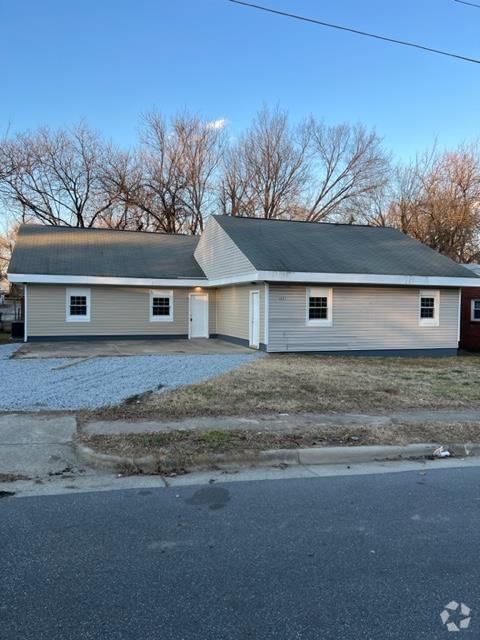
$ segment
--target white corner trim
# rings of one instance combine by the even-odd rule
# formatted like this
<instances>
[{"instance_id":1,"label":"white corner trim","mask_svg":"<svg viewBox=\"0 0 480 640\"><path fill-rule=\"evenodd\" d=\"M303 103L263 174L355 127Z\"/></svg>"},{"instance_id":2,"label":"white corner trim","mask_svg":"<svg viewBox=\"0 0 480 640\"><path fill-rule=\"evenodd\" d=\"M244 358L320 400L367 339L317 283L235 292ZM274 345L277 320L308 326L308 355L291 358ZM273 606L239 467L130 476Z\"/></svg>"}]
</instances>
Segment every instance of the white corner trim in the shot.
<instances>
[{"instance_id":1,"label":"white corner trim","mask_svg":"<svg viewBox=\"0 0 480 640\"><path fill-rule=\"evenodd\" d=\"M264 286L264 341L265 349L268 353L269 333L269 283L265 281Z\"/></svg>"},{"instance_id":2,"label":"white corner trim","mask_svg":"<svg viewBox=\"0 0 480 640\"><path fill-rule=\"evenodd\" d=\"M28 286L26 283L24 286L24 308L23 312L24 316L24 342L26 343L28 339Z\"/></svg>"},{"instance_id":3,"label":"white corner trim","mask_svg":"<svg viewBox=\"0 0 480 640\"><path fill-rule=\"evenodd\" d=\"M150 322L173 322L174 318L174 297L173 290L156 289L151 289L149 296L149 318ZM169 298L169 316L153 316L153 298L160 297Z\"/></svg>"},{"instance_id":4,"label":"white corner trim","mask_svg":"<svg viewBox=\"0 0 480 640\"><path fill-rule=\"evenodd\" d=\"M462 297L462 293L461 289L459 289L458 294L458 299L457 320L457 346L458 348L460 342L461 336L461 317Z\"/></svg>"}]
</instances>

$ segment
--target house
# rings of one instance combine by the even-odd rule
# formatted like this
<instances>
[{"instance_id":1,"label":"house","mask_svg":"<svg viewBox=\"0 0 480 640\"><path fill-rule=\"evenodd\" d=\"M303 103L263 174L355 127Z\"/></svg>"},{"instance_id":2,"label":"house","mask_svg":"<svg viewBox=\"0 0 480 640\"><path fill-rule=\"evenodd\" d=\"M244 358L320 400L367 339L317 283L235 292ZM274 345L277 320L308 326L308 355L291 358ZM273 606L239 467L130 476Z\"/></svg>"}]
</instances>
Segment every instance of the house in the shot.
<instances>
[{"instance_id":1,"label":"house","mask_svg":"<svg viewBox=\"0 0 480 640\"><path fill-rule=\"evenodd\" d=\"M475 351L480 351L480 286L475 287L462 288L461 319L460 339L459 348ZM480 276L480 264L467 264L463 265L473 271L476 275Z\"/></svg>"},{"instance_id":2,"label":"house","mask_svg":"<svg viewBox=\"0 0 480 640\"><path fill-rule=\"evenodd\" d=\"M140 232L22 225L10 265L9 281L25 285L25 341L114 338L218 338L271 352L314 352L370 354L455 354L459 344L460 288L475 285L478 275L392 228L211 216L201 237Z\"/></svg>"}]
</instances>

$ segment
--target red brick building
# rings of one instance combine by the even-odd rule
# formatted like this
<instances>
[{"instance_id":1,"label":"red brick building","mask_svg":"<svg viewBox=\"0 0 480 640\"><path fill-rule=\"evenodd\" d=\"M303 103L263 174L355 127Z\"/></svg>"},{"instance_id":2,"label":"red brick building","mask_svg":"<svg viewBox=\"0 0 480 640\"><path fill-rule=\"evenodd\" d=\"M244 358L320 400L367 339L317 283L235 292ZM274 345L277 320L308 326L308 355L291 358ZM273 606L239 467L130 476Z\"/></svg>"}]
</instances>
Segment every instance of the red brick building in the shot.
<instances>
[{"instance_id":1,"label":"red brick building","mask_svg":"<svg viewBox=\"0 0 480 640\"><path fill-rule=\"evenodd\" d=\"M462 288L461 316L460 337L459 348L475 351L480 351L480 287ZM479 275L480 275L480 265L465 265Z\"/></svg>"}]
</instances>

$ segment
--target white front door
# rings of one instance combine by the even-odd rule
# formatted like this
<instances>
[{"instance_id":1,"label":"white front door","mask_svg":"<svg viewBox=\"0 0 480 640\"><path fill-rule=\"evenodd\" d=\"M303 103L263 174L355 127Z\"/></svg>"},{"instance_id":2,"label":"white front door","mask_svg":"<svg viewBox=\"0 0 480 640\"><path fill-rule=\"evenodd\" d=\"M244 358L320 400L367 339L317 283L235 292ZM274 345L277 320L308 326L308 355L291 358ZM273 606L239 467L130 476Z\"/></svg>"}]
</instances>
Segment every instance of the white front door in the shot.
<instances>
[{"instance_id":1,"label":"white front door","mask_svg":"<svg viewBox=\"0 0 480 640\"><path fill-rule=\"evenodd\" d=\"M192 293L189 297L189 338L209 338L208 323L208 294L204 293Z\"/></svg>"},{"instance_id":2,"label":"white front door","mask_svg":"<svg viewBox=\"0 0 480 640\"><path fill-rule=\"evenodd\" d=\"M250 314L249 331L249 346L258 349L260 345L260 326L259 291L250 291L250 309L249 316Z\"/></svg>"}]
</instances>

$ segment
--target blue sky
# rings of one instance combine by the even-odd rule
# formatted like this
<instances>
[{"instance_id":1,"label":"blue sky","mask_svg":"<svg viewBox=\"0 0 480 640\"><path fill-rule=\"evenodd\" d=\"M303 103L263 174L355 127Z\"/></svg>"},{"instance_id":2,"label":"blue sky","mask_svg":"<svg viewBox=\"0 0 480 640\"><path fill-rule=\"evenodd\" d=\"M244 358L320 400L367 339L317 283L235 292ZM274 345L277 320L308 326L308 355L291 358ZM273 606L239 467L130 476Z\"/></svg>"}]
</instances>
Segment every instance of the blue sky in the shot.
<instances>
[{"instance_id":1,"label":"blue sky","mask_svg":"<svg viewBox=\"0 0 480 640\"><path fill-rule=\"evenodd\" d=\"M33 128L41 124L62 126L83 119L121 145L134 143L140 113L154 107L168 115L186 107L209 120L228 118L230 134L237 135L263 103L285 107L296 120L310 113L329 122L361 122L376 128L397 156L407 158L438 140L442 148L479 136L480 66L315 26L233 5L225 0L113 0L0 0L0 44L2 60L0 103L0 131ZM457 52L480 58L480 10L447 0L263 0L272 7Z\"/></svg>"}]
</instances>

